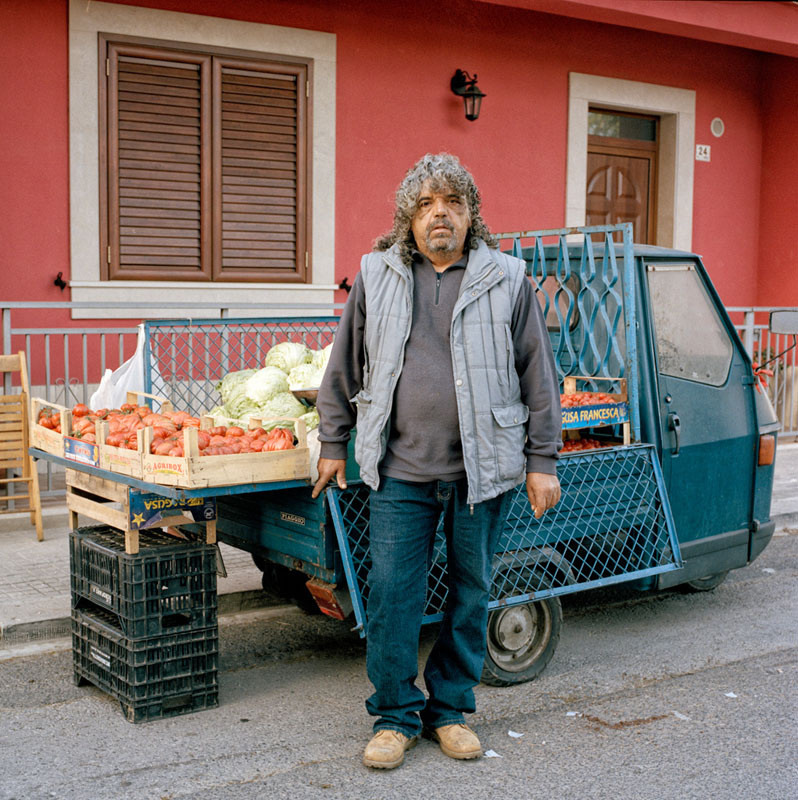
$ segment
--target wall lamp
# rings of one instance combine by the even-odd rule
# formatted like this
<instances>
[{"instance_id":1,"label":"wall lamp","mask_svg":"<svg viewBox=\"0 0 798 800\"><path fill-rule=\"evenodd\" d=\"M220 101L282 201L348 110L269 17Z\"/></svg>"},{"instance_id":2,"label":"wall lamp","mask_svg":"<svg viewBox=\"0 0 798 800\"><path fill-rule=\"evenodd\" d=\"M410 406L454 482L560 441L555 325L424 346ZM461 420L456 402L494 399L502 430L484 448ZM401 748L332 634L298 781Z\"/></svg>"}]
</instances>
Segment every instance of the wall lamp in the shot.
<instances>
[{"instance_id":1,"label":"wall lamp","mask_svg":"<svg viewBox=\"0 0 798 800\"><path fill-rule=\"evenodd\" d=\"M476 120L479 116L482 98L486 96L477 85L477 74L472 77L465 71L457 69L450 83L450 87L453 93L463 98L465 109L465 116L467 120L472 121Z\"/></svg>"}]
</instances>

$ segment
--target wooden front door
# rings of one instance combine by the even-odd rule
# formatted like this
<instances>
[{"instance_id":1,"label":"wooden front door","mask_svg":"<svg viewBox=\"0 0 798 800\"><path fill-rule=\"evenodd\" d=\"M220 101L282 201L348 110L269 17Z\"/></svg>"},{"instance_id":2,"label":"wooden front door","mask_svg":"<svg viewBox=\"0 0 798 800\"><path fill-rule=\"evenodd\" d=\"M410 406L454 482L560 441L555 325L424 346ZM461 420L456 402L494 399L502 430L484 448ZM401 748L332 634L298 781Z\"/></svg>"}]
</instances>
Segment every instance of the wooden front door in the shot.
<instances>
[{"instance_id":1,"label":"wooden front door","mask_svg":"<svg viewBox=\"0 0 798 800\"><path fill-rule=\"evenodd\" d=\"M633 223L635 243L655 243L657 152L657 118L591 109L589 119L586 200L586 225Z\"/></svg>"}]
</instances>

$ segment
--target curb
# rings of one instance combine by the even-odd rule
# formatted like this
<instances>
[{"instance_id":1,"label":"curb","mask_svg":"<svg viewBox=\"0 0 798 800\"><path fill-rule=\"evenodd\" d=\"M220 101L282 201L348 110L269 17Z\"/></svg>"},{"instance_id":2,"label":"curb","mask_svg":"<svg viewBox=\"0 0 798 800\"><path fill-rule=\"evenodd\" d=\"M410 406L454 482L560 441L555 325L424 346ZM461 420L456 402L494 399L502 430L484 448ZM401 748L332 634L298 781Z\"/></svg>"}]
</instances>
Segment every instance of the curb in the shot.
<instances>
[{"instance_id":1,"label":"curb","mask_svg":"<svg viewBox=\"0 0 798 800\"><path fill-rule=\"evenodd\" d=\"M12 624L0 629L0 649L21 645L47 641L64 638L71 636L71 618L67 616L57 618ZM281 599L276 598L263 590L246 590L218 595L218 603L217 614L219 618L266 608L281 609L292 609L296 607L292 604L287 604Z\"/></svg>"}]
</instances>

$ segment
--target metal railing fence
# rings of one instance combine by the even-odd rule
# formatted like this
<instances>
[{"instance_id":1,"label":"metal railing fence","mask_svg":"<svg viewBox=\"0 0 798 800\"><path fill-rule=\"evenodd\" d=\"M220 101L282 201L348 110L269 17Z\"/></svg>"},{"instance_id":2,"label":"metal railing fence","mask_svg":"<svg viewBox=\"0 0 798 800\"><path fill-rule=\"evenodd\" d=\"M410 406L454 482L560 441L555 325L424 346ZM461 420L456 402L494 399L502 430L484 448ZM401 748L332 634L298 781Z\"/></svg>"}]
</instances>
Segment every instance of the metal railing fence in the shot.
<instances>
[{"instance_id":1,"label":"metal railing fence","mask_svg":"<svg viewBox=\"0 0 798 800\"><path fill-rule=\"evenodd\" d=\"M65 405L88 401L106 369L115 369L134 353L138 327L114 325L113 321L102 318L108 308L125 308L125 303L73 302L0 302L3 355L25 350L29 366L33 393L48 401ZM767 316L775 307L728 307L728 311L751 358L760 364L787 349L794 340L791 336L772 334L768 331ZM775 375L770 379L768 391L783 427L781 436L798 437L798 347L787 352L771 365ZM43 323L23 325L14 322L29 312L74 308L97 309L97 318L93 324L57 327ZM341 308L341 304L276 304L266 308L261 303L237 304L234 311L238 315L249 309L253 317L288 314L300 308L316 317ZM174 309L175 316L229 317L230 309L220 304L157 301L153 307ZM50 467L42 494L56 494L63 490L54 488ZM5 376L4 394L17 390Z\"/></svg>"},{"instance_id":2,"label":"metal railing fence","mask_svg":"<svg viewBox=\"0 0 798 800\"><path fill-rule=\"evenodd\" d=\"M115 370L134 354L139 328L119 325L103 316L111 308L128 308L129 304L122 302L0 302L0 325L2 332L2 354L9 354L25 351L29 367L32 394L49 402L67 406L88 402L107 369ZM279 303L264 307L263 303L238 303L234 306L236 314L247 311L254 316L291 314L299 311L316 315L325 314L341 308L342 304ZM33 324L19 324L18 319L31 316L31 312L68 311L73 309L97 309L97 318L84 324L59 326L33 320ZM173 310L175 317L218 316L222 319L230 316L230 308L220 303L158 302L151 303L153 308ZM41 488L44 497L63 493L51 464L47 462ZM20 388L12 384L11 374L4 375L3 393L9 395Z\"/></svg>"},{"instance_id":3,"label":"metal railing fence","mask_svg":"<svg viewBox=\"0 0 798 800\"><path fill-rule=\"evenodd\" d=\"M767 368L773 371L773 376L768 379L767 391L782 427L780 437L798 437L798 347L791 347L796 342L796 337L792 335L770 333L768 325L770 311L783 310L790 310L795 307L726 307L746 350L754 362L761 366L767 364Z\"/></svg>"}]
</instances>

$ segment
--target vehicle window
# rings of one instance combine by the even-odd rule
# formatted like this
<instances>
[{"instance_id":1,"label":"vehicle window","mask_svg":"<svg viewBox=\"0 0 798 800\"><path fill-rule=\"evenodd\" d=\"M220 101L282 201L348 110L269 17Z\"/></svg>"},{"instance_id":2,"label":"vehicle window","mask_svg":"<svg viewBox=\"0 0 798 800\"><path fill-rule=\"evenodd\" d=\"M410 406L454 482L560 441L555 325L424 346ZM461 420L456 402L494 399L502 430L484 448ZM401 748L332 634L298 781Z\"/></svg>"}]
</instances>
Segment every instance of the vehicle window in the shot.
<instances>
[{"instance_id":1,"label":"vehicle window","mask_svg":"<svg viewBox=\"0 0 798 800\"><path fill-rule=\"evenodd\" d=\"M660 373L716 386L722 385L727 378L733 353L733 346L701 279L693 264L648 264L647 271Z\"/></svg>"}]
</instances>

